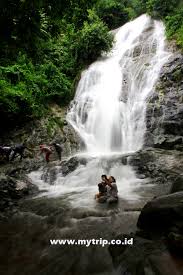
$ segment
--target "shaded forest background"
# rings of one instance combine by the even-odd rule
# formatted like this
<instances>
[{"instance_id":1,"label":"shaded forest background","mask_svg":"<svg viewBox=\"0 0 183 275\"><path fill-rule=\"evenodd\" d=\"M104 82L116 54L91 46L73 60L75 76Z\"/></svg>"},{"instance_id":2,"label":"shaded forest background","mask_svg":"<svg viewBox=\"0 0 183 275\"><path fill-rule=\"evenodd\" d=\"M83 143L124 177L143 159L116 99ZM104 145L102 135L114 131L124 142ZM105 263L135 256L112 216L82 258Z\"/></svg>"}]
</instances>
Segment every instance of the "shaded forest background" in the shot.
<instances>
[{"instance_id":1,"label":"shaded forest background","mask_svg":"<svg viewBox=\"0 0 183 275\"><path fill-rule=\"evenodd\" d=\"M113 44L114 36L108 31L119 27L143 13L147 13L157 19L161 19L165 22L167 38L176 40L177 45L183 49L183 2L178 0L89 0L91 1L82 0L1 0L0 5L1 10L0 21L0 113L1 125L9 126L24 122L32 119L41 117L48 112L50 103L55 102L61 106L67 105L73 97L76 84L80 76L81 71L100 56L101 53L109 51Z\"/></svg>"}]
</instances>

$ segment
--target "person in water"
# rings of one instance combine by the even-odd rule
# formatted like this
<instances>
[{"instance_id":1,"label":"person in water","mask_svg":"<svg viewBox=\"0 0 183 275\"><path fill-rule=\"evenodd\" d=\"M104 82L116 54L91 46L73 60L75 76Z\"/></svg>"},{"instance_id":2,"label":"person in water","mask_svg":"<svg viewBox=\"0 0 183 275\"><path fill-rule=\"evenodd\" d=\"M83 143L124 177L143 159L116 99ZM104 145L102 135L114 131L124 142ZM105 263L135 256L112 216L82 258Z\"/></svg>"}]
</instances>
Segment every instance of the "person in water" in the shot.
<instances>
[{"instance_id":1,"label":"person in water","mask_svg":"<svg viewBox=\"0 0 183 275\"><path fill-rule=\"evenodd\" d=\"M118 189L117 187L115 178L112 176L110 176L107 183L107 203L114 203L118 202Z\"/></svg>"},{"instance_id":2,"label":"person in water","mask_svg":"<svg viewBox=\"0 0 183 275\"><path fill-rule=\"evenodd\" d=\"M52 153L51 147L50 147L46 145L42 144L41 146L40 144L40 150L42 155L44 152L45 156L45 159L48 164L50 160L50 156Z\"/></svg>"},{"instance_id":3,"label":"person in water","mask_svg":"<svg viewBox=\"0 0 183 275\"><path fill-rule=\"evenodd\" d=\"M98 192L95 196L95 199L99 201L100 203L99 199L102 200L101 198L103 198L107 196L107 184L108 180L106 175L102 175L101 177L102 181L98 184L99 194Z\"/></svg>"}]
</instances>

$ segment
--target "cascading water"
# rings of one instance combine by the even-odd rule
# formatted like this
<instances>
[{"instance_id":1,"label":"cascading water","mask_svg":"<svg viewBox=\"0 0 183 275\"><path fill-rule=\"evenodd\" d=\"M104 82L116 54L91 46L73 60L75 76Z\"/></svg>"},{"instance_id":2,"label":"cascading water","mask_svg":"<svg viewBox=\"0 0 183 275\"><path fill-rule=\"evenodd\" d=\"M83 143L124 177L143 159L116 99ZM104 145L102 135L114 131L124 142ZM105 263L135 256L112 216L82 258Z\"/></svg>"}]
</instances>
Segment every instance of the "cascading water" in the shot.
<instances>
[{"instance_id":1,"label":"cascading water","mask_svg":"<svg viewBox=\"0 0 183 275\"><path fill-rule=\"evenodd\" d=\"M145 122L146 106L146 101L152 92L162 67L167 61L170 55L165 49L165 42L164 27L161 22L152 20L148 15L143 15L136 19L126 24L115 32L115 43L111 52L94 63L83 73L76 92L75 98L67 115L67 119L84 142L86 147L86 151L89 158L86 165L80 165L76 170L64 177L61 172L58 176L54 186L47 185L49 191L48 195L55 196L68 194L70 201L74 202L74 206L81 205L87 205L94 201L93 197L96 190L96 184L100 179L100 175L106 173L114 176L117 180L119 191L119 196L133 198L132 192L141 181L137 179L133 170L128 165L124 166L118 161L111 163L116 153L121 154L138 151L143 145L146 126ZM40 187L39 175L33 173L31 176L35 182L37 179ZM42 188L46 188L45 182ZM38 179L34 178L38 175Z\"/></svg>"},{"instance_id":2,"label":"cascading water","mask_svg":"<svg viewBox=\"0 0 183 275\"><path fill-rule=\"evenodd\" d=\"M77 89L73 105L67 116L69 122L79 134L85 143L88 153L99 155L116 151L122 153L136 151L142 147L145 128L146 99L152 91L155 83L158 78L161 68L166 61L169 55L164 49L165 43L164 28L162 22L154 21L146 15L142 16L118 29L115 36L116 42L110 54L102 59L94 63L83 73Z\"/></svg>"}]
</instances>

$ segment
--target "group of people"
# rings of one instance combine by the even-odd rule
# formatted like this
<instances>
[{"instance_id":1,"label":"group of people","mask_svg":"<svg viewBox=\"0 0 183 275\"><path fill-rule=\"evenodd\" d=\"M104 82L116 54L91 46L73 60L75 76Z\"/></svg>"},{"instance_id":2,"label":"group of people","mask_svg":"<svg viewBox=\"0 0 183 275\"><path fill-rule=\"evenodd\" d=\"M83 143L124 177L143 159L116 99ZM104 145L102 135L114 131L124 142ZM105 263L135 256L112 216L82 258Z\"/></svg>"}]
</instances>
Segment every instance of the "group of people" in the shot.
<instances>
[{"instance_id":1,"label":"group of people","mask_svg":"<svg viewBox=\"0 0 183 275\"><path fill-rule=\"evenodd\" d=\"M107 177L106 175L102 175L101 178L102 180L98 185L99 192L95 195L95 200L96 198L97 202L102 203L106 202L109 203L114 203L118 202L118 190L115 178L112 176Z\"/></svg>"},{"instance_id":2,"label":"group of people","mask_svg":"<svg viewBox=\"0 0 183 275\"><path fill-rule=\"evenodd\" d=\"M13 161L16 157L20 157L20 161L24 158L24 154L25 150L26 149L30 151L34 151L33 150L27 147L25 143L21 143L23 144L18 144L14 146L0 146L0 153L1 157L5 158L8 162L11 161ZM49 145L41 144L39 147L40 153L43 154L44 154L46 162L48 163L50 161L50 157L53 152L55 151L57 154L59 160L61 161L63 149L62 145L61 145L58 143L54 142Z\"/></svg>"},{"instance_id":3,"label":"group of people","mask_svg":"<svg viewBox=\"0 0 183 275\"><path fill-rule=\"evenodd\" d=\"M22 157L23 159L25 149L28 149L26 145L25 144L25 143L21 144L18 144L14 146L0 146L0 154L1 156L6 158L7 161L12 161L18 156L20 156L20 160L22 160Z\"/></svg>"},{"instance_id":4,"label":"group of people","mask_svg":"<svg viewBox=\"0 0 183 275\"><path fill-rule=\"evenodd\" d=\"M53 152L53 146L57 154L59 160L61 161L63 149L61 144L57 143L53 142L55 143L51 143L51 145L46 145L44 144L40 145L40 150L42 155L43 154L45 155L45 159L47 163L50 161L50 157Z\"/></svg>"},{"instance_id":5,"label":"group of people","mask_svg":"<svg viewBox=\"0 0 183 275\"><path fill-rule=\"evenodd\" d=\"M118 189L117 187L115 178L112 176L107 177L107 175L102 175L101 178L102 181L98 184L98 189L99 191L95 196L96 201L100 203L106 203L104 202L110 203L114 203L118 202ZM0 146L0 154L1 156L6 158L7 161L13 161L16 157L20 156L20 162L24 157L24 153L25 149L32 151L32 150L27 147L25 143L21 144L18 144L14 146ZM49 145L42 144L39 146L40 152L40 154L44 154L47 164L50 160L50 158L51 154L55 151L57 154L59 160L61 161L62 157L63 147L58 143L54 142Z\"/></svg>"}]
</instances>

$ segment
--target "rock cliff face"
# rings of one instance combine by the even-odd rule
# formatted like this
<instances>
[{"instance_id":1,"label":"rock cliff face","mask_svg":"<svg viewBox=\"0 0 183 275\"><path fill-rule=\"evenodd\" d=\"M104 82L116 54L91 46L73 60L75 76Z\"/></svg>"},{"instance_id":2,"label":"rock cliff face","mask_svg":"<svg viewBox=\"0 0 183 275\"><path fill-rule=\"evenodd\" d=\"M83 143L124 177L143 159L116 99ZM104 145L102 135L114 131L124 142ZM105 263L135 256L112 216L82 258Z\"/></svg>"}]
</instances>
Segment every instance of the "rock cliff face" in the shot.
<instances>
[{"instance_id":1,"label":"rock cliff face","mask_svg":"<svg viewBox=\"0 0 183 275\"><path fill-rule=\"evenodd\" d=\"M174 149L183 150L183 55L179 53L175 53L171 58L168 64L164 66L158 83L155 91L149 99L147 110L147 132L146 137L145 146L151 146L159 148L168 149Z\"/></svg>"},{"instance_id":2,"label":"rock cliff face","mask_svg":"<svg viewBox=\"0 0 183 275\"><path fill-rule=\"evenodd\" d=\"M64 145L63 147L64 151L63 152L64 156L68 156L72 153L73 154L79 149L80 143L80 139L70 125L69 126L66 120L66 115L67 111L66 108L61 108L56 105L50 107L50 111L48 115L42 119L38 120L31 121L22 127L5 133L0 138L0 145L12 145L19 144L25 142L29 148L33 150L33 153L27 153L27 158L34 158L39 156L39 144L49 144L54 141ZM56 154L53 158L56 158Z\"/></svg>"},{"instance_id":3,"label":"rock cliff face","mask_svg":"<svg viewBox=\"0 0 183 275\"><path fill-rule=\"evenodd\" d=\"M182 175L183 167L183 153L182 151L174 150L168 150L162 149L153 148L149 149L140 151L129 157L129 161L128 159L129 164L133 166L138 174L140 175L144 175L144 177L148 177L150 179L149 183L157 183L161 184L168 183L173 183L178 181L183 182L183 173Z\"/></svg>"},{"instance_id":4,"label":"rock cliff face","mask_svg":"<svg viewBox=\"0 0 183 275\"><path fill-rule=\"evenodd\" d=\"M161 183L172 182L173 185L178 176L183 181L182 168L183 134L183 55L174 49L174 52L169 61L163 68L155 90L147 102L147 113L146 115L147 129L145 137L144 147L141 151L136 153L131 157L129 159L129 164L135 167L138 174L143 174L147 177L151 178L150 182L155 181Z\"/></svg>"}]
</instances>

